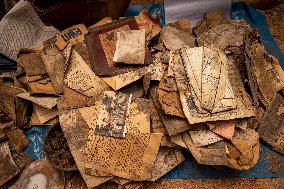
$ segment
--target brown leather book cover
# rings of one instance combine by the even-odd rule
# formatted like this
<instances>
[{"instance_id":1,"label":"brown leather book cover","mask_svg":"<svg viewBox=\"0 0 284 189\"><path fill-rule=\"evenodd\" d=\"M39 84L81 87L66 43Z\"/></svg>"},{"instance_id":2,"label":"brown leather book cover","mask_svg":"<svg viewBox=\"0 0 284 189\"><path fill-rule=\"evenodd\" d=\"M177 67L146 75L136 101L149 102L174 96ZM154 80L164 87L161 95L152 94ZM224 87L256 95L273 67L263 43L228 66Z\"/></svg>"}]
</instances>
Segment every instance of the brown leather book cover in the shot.
<instances>
[{"instance_id":1,"label":"brown leather book cover","mask_svg":"<svg viewBox=\"0 0 284 189\"><path fill-rule=\"evenodd\" d=\"M114 22L97 27L91 29L90 33L86 36L88 47L90 58L90 62L93 70L97 75L104 76L113 76L125 73L141 67L142 66L124 65L120 64L113 61L113 57L116 49L116 43L117 37L116 33L120 31L139 30L138 25L134 17L129 17ZM152 63L151 55L149 50L146 46L145 65Z\"/></svg>"}]
</instances>

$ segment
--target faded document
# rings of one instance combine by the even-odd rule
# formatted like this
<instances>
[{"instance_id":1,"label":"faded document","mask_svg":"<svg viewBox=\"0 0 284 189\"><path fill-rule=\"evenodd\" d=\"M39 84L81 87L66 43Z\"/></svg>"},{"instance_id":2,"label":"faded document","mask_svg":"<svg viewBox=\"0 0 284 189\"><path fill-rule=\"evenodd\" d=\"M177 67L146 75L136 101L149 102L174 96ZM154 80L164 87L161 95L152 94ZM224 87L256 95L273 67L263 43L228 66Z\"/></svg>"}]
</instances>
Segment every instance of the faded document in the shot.
<instances>
[{"instance_id":1,"label":"faded document","mask_svg":"<svg viewBox=\"0 0 284 189\"><path fill-rule=\"evenodd\" d=\"M152 167L156 158L161 142L162 134L156 133L153 134L136 132L138 133L127 133L126 137L123 138L107 137L92 134L90 131L89 139L87 145L86 153L89 164L92 164L96 169L101 170L107 173L124 178L135 180L143 180L151 178L151 173Z\"/></svg>"},{"instance_id":2,"label":"faded document","mask_svg":"<svg viewBox=\"0 0 284 189\"><path fill-rule=\"evenodd\" d=\"M67 139L68 145L76 163L81 175L89 188L92 188L101 184L113 178L112 177L98 176L91 176L86 174L85 171L86 161L86 157L84 154L85 149L89 130L87 123L84 120L78 110L74 109L72 110L68 110L61 113L60 118L59 116L61 126L64 133L65 138Z\"/></svg>"},{"instance_id":3,"label":"faded document","mask_svg":"<svg viewBox=\"0 0 284 189\"><path fill-rule=\"evenodd\" d=\"M145 54L146 53L145 48L145 31L144 29L142 30L137 30L123 31L117 32L116 50L115 53L113 57L113 61L121 63L130 64L144 64Z\"/></svg>"},{"instance_id":4,"label":"faded document","mask_svg":"<svg viewBox=\"0 0 284 189\"><path fill-rule=\"evenodd\" d=\"M191 54L187 52L188 48L182 48L179 53L177 50L174 58L175 62L174 67L176 80L180 95L180 98L184 113L188 120L191 124L209 121L225 120L238 118L251 117L255 115L255 108L252 104L252 102L245 90L242 83L239 71L236 66L236 65L227 59L225 54L218 50L218 58L214 60L210 58L210 61L203 65L210 64L207 66L202 68L201 75L196 71L194 71L191 60L188 56ZM218 67L216 68L214 64L220 61L222 62L221 74L217 74L221 71ZM195 75L190 74L195 72ZM204 86L210 86L208 88ZM201 97L197 96L201 95Z\"/></svg>"},{"instance_id":5,"label":"faded document","mask_svg":"<svg viewBox=\"0 0 284 189\"><path fill-rule=\"evenodd\" d=\"M107 136L120 137L125 137L126 131L127 133L126 122L126 118L129 113L129 108L131 100L132 95L130 94L116 93L112 91L105 91L100 110L97 116L97 120L96 125L95 134Z\"/></svg>"},{"instance_id":6,"label":"faded document","mask_svg":"<svg viewBox=\"0 0 284 189\"><path fill-rule=\"evenodd\" d=\"M96 75L86 63L80 55L74 50L73 49L71 56L68 69L67 69L65 77L64 82L68 87L75 90L80 93L89 97L97 97L102 96L104 91L108 89L107 85L97 76Z\"/></svg>"},{"instance_id":7,"label":"faded document","mask_svg":"<svg viewBox=\"0 0 284 189\"><path fill-rule=\"evenodd\" d=\"M30 3L27 1L22 0L12 8L0 22L0 53L1 53L16 61L18 52L22 48L29 48L34 47L38 44L54 36L58 31L56 28L44 25L44 24L40 19Z\"/></svg>"},{"instance_id":8,"label":"faded document","mask_svg":"<svg viewBox=\"0 0 284 189\"><path fill-rule=\"evenodd\" d=\"M189 131L192 140L195 147L199 147L204 146L215 143L224 139L222 138L213 132L209 130L200 130L198 131Z\"/></svg>"}]
</instances>

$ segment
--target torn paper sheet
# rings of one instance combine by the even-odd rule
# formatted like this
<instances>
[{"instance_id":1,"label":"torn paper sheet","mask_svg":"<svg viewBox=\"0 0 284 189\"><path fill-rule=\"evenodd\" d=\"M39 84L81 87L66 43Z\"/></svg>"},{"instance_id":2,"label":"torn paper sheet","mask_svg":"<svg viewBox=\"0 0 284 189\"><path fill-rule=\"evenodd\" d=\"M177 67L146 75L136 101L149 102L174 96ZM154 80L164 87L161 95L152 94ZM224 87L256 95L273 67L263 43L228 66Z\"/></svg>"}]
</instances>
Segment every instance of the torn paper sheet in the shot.
<instances>
[{"instance_id":1,"label":"torn paper sheet","mask_svg":"<svg viewBox=\"0 0 284 189\"><path fill-rule=\"evenodd\" d=\"M67 86L68 87L75 90L80 93L89 97L98 97L96 98L102 97L104 91L108 89L107 85L94 73L78 53L74 50L73 49L72 53L67 71L65 77L64 82Z\"/></svg>"},{"instance_id":2,"label":"torn paper sheet","mask_svg":"<svg viewBox=\"0 0 284 189\"><path fill-rule=\"evenodd\" d=\"M161 147L159 150L157 157L157 158L153 167L152 176L150 180L153 181L157 180L158 179L180 164L180 163L184 161L185 159L180 149L174 148L165 147Z\"/></svg>"},{"instance_id":3,"label":"torn paper sheet","mask_svg":"<svg viewBox=\"0 0 284 189\"><path fill-rule=\"evenodd\" d=\"M145 43L145 30L132 30L128 31L125 31L117 32L117 34L116 49L113 57L113 61L120 63L131 64L144 64L145 54L146 53L145 48L146 48Z\"/></svg>"},{"instance_id":4,"label":"torn paper sheet","mask_svg":"<svg viewBox=\"0 0 284 189\"><path fill-rule=\"evenodd\" d=\"M193 142L194 146L197 147L207 146L207 145L215 143L224 139L221 137L209 130L200 130L198 131L189 131L189 133Z\"/></svg>"},{"instance_id":5,"label":"torn paper sheet","mask_svg":"<svg viewBox=\"0 0 284 189\"><path fill-rule=\"evenodd\" d=\"M179 134L171 136L171 142L184 148L187 148L186 144L184 142L182 137L182 133L179 133Z\"/></svg>"},{"instance_id":6,"label":"torn paper sheet","mask_svg":"<svg viewBox=\"0 0 284 189\"><path fill-rule=\"evenodd\" d=\"M153 57L153 64L150 65L151 71L149 72L153 73L151 75L151 80L160 81L167 67L167 65L163 64L161 60L162 53L161 52L157 52L152 55Z\"/></svg>"},{"instance_id":7,"label":"torn paper sheet","mask_svg":"<svg viewBox=\"0 0 284 189\"><path fill-rule=\"evenodd\" d=\"M95 135L90 132L86 153L89 164L91 164L97 169L116 176L133 180L143 180L147 179L151 177L151 169L156 158L160 144L162 136L162 134L137 133L127 133L125 138L104 137L99 135Z\"/></svg>"},{"instance_id":8,"label":"torn paper sheet","mask_svg":"<svg viewBox=\"0 0 284 189\"><path fill-rule=\"evenodd\" d=\"M42 52L41 55L42 59L47 70L53 86L57 94L61 94L63 89L63 85L64 75L67 65L66 65L64 56L63 55L60 50L56 47L53 47Z\"/></svg>"},{"instance_id":9,"label":"torn paper sheet","mask_svg":"<svg viewBox=\"0 0 284 189\"><path fill-rule=\"evenodd\" d=\"M259 41L259 36L257 31L253 31L247 34L245 42L246 58L247 69L252 81L249 83L253 94L255 94L258 98L264 105L267 109L271 104L271 102L277 91L278 91L284 88L284 73L277 59L266 52L264 47Z\"/></svg>"},{"instance_id":10,"label":"torn paper sheet","mask_svg":"<svg viewBox=\"0 0 284 189\"><path fill-rule=\"evenodd\" d=\"M56 92L52 84L49 77L47 76L43 76L45 77L40 76L41 79L34 81L28 81L29 79L30 78L23 74L21 74L17 76L17 81L21 84L22 84L25 89L31 93L29 94L54 94L55 96Z\"/></svg>"},{"instance_id":11,"label":"torn paper sheet","mask_svg":"<svg viewBox=\"0 0 284 189\"><path fill-rule=\"evenodd\" d=\"M29 142L24 133L23 130L19 129L20 128L14 127L12 126L6 130L6 134L9 139L8 141L10 146L17 152L15 153L19 154L28 146Z\"/></svg>"},{"instance_id":12,"label":"torn paper sheet","mask_svg":"<svg viewBox=\"0 0 284 189\"><path fill-rule=\"evenodd\" d=\"M171 26L166 26L164 27L163 27L160 34L164 44L168 50L174 51L183 47L189 46L190 47L194 47L195 45L194 39L191 33L183 31Z\"/></svg>"},{"instance_id":13,"label":"torn paper sheet","mask_svg":"<svg viewBox=\"0 0 284 189\"><path fill-rule=\"evenodd\" d=\"M16 61L18 52L22 48L29 48L33 47L42 42L54 36L58 31L56 28L44 25L44 24L40 19L31 4L27 1L21 0L4 16L0 23L0 52L10 58Z\"/></svg>"},{"instance_id":14,"label":"torn paper sheet","mask_svg":"<svg viewBox=\"0 0 284 189\"><path fill-rule=\"evenodd\" d=\"M47 74L47 71L39 53L31 51L31 52L26 53L22 53L20 52L19 56L18 54L17 62L24 67L25 73L28 75L26 76L31 76L42 75Z\"/></svg>"},{"instance_id":15,"label":"torn paper sheet","mask_svg":"<svg viewBox=\"0 0 284 189\"><path fill-rule=\"evenodd\" d=\"M284 98L282 94L279 91L274 97L274 98L271 105L265 114L257 130L259 134L262 139L273 147L273 149L281 153L282 154L284 154L284 144L283 146L284 140L284 126L283 124L284 114L281 113L284 102Z\"/></svg>"},{"instance_id":16,"label":"torn paper sheet","mask_svg":"<svg viewBox=\"0 0 284 189\"><path fill-rule=\"evenodd\" d=\"M178 91L177 85L174 77L168 76L167 73L166 71L160 81L159 86L160 89L162 89L166 91Z\"/></svg>"},{"instance_id":17,"label":"torn paper sheet","mask_svg":"<svg viewBox=\"0 0 284 189\"><path fill-rule=\"evenodd\" d=\"M219 48L220 49L225 50L229 47L236 47L240 48L243 44L244 40L244 36L246 32L250 29L250 26L243 20L232 20L222 24L221 24L217 26L210 29L197 38L197 42L199 46L203 46L207 45L209 46L214 45L215 48Z\"/></svg>"},{"instance_id":18,"label":"torn paper sheet","mask_svg":"<svg viewBox=\"0 0 284 189\"><path fill-rule=\"evenodd\" d=\"M228 139L232 139L233 135L234 135L235 127L236 123L235 125L235 120L229 120L227 121L221 121L208 123L209 128L210 127L214 127L210 130L213 132L223 137Z\"/></svg>"},{"instance_id":19,"label":"torn paper sheet","mask_svg":"<svg viewBox=\"0 0 284 189\"><path fill-rule=\"evenodd\" d=\"M19 173L20 171L13 160L12 155L11 157L10 149L8 145L8 142L1 142L0 145L0 168L1 166L0 173L0 186L4 185L4 184Z\"/></svg>"},{"instance_id":20,"label":"torn paper sheet","mask_svg":"<svg viewBox=\"0 0 284 189\"><path fill-rule=\"evenodd\" d=\"M58 116L58 112L57 107L53 107L52 109L48 109L36 104L33 104L34 108L35 111L37 116L41 123L42 124L43 124L55 117Z\"/></svg>"},{"instance_id":21,"label":"torn paper sheet","mask_svg":"<svg viewBox=\"0 0 284 189\"><path fill-rule=\"evenodd\" d=\"M150 89L150 94L151 98L153 101L161 119L167 131L170 136L175 135L179 133L183 132L192 128L193 126L188 123L187 119L175 116L165 114L158 100L157 88L159 87L155 86Z\"/></svg>"},{"instance_id":22,"label":"torn paper sheet","mask_svg":"<svg viewBox=\"0 0 284 189\"><path fill-rule=\"evenodd\" d=\"M112 89L116 91L140 79L147 73L150 68L151 64L149 67L145 67L122 74L116 76L108 77L101 77L102 80L109 85Z\"/></svg>"},{"instance_id":23,"label":"torn paper sheet","mask_svg":"<svg viewBox=\"0 0 284 189\"><path fill-rule=\"evenodd\" d=\"M63 88L63 97L61 97L61 99L58 103L58 107L65 109L72 109L84 107L95 105L96 101L97 101L96 97L88 97L64 85Z\"/></svg>"},{"instance_id":24,"label":"torn paper sheet","mask_svg":"<svg viewBox=\"0 0 284 189\"><path fill-rule=\"evenodd\" d=\"M62 50L68 45L73 45L84 40L84 35L85 35L89 32L84 24L79 24L68 28L66 30L62 31L56 35L56 41L55 43L57 47L61 50Z\"/></svg>"},{"instance_id":25,"label":"torn paper sheet","mask_svg":"<svg viewBox=\"0 0 284 189\"><path fill-rule=\"evenodd\" d=\"M209 145L206 147L198 147L200 148L195 147L189 133L188 132L184 132L186 133L183 133L183 140L185 143L187 147L193 156L199 164L212 165L228 165L225 144L223 141L221 141L217 143Z\"/></svg>"},{"instance_id":26,"label":"torn paper sheet","mask_svg":"<svg viewBox=\"0 0 284 189\"><path fill-rule=\"evenodd\" d=\"M158 23L156 23L145 9L141 11L140 12L138 16L135 16L135 19L137 23L140 30L144 29L145 30L146 38L146 43L149 44L150 40L154 38L154 37L160 33L161 29Z\"/></svg>"},{"instance_id":27,"label":"torn paper sheet","mask_svg":"<svg viewBox=\"0 0 284 189\"><path fill-rule=\"evenodd\" d=\"M210 29L218 25L225 23L227 20L227 19L224 14L224 12L220 11L213 11L205 13L204 18L197 23L192 29L194 34L198 37L205 32Z\"/></svg>"},{"instance_id":28,"label":"torn paper sheet","mask_svg":"<svg viewBox=\"0 0 284 189\"><path fill-rule=\"evenodd\" d=\"M152 99L150 97L150 106L151 122L151 129L153 132L154 133L167 133L167 131L160 117L158 112Z\"/></svg>"},{"instance_id":29,"label":"torn paper sheet","mask_svg":"<svg viewBox=\"0 0 284 189\"><path fill-rule=\"evenodd\" d=\"M185 118L180 100L179 95L179 93L175 91L171 91L171 92L163 90L164 89L159 89L157 90L159 103L160 103L165 113L171 115L180 117Z\"/></svg>"},{"instance_id":30,"label":"torn paper sheet","mask_svg":"<svg viewBox=\"0 0 284 189\"><path fill-rule=\"evenodd\" d=\"M54 107L55 106L56 106L58 99L58 97L48 96L49 97L35 96L31 96L30 93L26 92L27 93L22 93L17 95L17 97L25 99L34 103L45 108L50 109Z\"/></svg>"},{"instance_id":31,"label":"torn paper sheet","mask_svg":"<svg viewBox=\"0 0 284 189\"><path fill-rule=\"evenodd\" d=\"M129 112L129 108L131 101L131 99L132 95L125 94L121 93L116 93L112 91L106 91L104 94L101 105L100 110L97 116L96 128L95 129L95 134L106 136L121 137L125 137L126 131L127 133L126 120L127 115L128 117Z\"/></svg>"},{"instance_id":32,"label":"torn paper sheet","mask_svg":"<svg viewBox=\"0 0 284 189\"><path fill-rule=\"evenodd\" d=\"M191 124L209 121L224 120L247 117L251 117L255 115L255 109L249 97L244 88L236 65L231 62L225 58L221 51L219 51L219 55L221 55L222 63L227 64L227 68L228 72L225 74L224 83L220 84L224 86L225 81L230 81L230 85L229 84L225 85L227 88L226 90L213 90L212 93L216 93L216 99L219 102L214 102L215 105L212 106L212 102L210 98L205 98L209 101L204 101L203 106L208 108L206 109L212 109L211 113L202 110L200 101L195 94L202 94L202 92L194 93L196 89L200 89L200 87L195 88L193 93L191 84L190 86L188 77L190 76L191 81L193 81L192 75L188 75L185 71L184 64L189 65L189 62L183 62L182 57L185 58L186 53L182 56L176 52L175 55L175 65L174 63L175 76L180 95L181 102L183 106L184 113L188 120ZM236 108L232 110L232 106L235 102ZM210 74L205 77L206 78L210 78ZM204 95L210 91L205 91ZM219 111L225 109L228 111ZM231 97L227 99L226 96ZM196 77L199 78L199 82L201 77ZM227 91L229 86L230 90ZM210 80L204 80L207 82ZM210 88L212 89L212 85ZM232 99L234 96L234 100ZM211 93L208 94L212 95Z\"/></svg>"},{"instance_id":33,"label":"torn paper sheet","mask_svg":"<svg viewBox=\"0 0 284 189\"><path fill-rule=\"evenodd\" d=\"M66 139L67 139L68 145L76 163L81 175L89 188L92 188L110 180L113 177L106 177L92 176L85 174L86 160L84 153L88 136L89 129L88 126L78 111L79 110L74 109L72 110L67 110L62 112L59 118L60 118L60 123Z\"/></svg>"},{"instance_id":34,"label":"torn paper sheet","mask_svg":"<svg viewBox=\"0 0 284 189\"><path fill-rule=\"evenodd\" d=\"M17 87L14 85L4 83L0 82L0 105L4 107L5 111L7 111L8 114L12 120L16 121L16 117L15 102L14 100L17 95L26 92L21 88Z\"/></svg>"}]
</instances>

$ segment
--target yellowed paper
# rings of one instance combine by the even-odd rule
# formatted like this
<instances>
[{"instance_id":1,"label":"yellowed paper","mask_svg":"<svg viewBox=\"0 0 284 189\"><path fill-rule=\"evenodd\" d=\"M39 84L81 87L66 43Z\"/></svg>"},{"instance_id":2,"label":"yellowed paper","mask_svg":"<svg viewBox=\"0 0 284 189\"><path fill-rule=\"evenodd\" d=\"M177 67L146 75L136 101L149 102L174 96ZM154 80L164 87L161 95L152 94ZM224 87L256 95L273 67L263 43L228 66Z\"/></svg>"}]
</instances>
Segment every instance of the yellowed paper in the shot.
<instances>
[{"instance_id":1,"label":"yellowed paper","mask_svg":"<svg viewBox=\"0 0 284 189\"><path fill-rule=\"evenodd\" d=\"M50 109L54 107L55 106L56 106L58 99L58 97L47 97L35 96L31 96L30 93L26 92L27 93L23 93L16 95L19 97L25 99L34 103L45 108Z\"/></svg>"},{"instance_id":2,"label":"yellowed paper","mask_svg":"<svg viewBox=\"0 0 284 189\"><path fill-rule=\"evenodd\" d=\"M190 135L195 147L199 147L204 146L215 143L224 139L220 137L216 134L209 130L200 130L198 131L189 131Z\"/></svg>"},{"instance_id":3,"label":"yellowed paper","mask_svg":"<svg viewBox=\"0 0 284 189\"><path fill-rule=\"evenodd\" d=\"M176 144L184 148L187 148L185 143L184 142L182 138L182 134L180 132L179 134L171 136L171 139L172 143Z\"/></svg>"},{"instance_id":4,"label":"yellowed paper","mask_svg":"<svg viewBox=\"0 0 284 189\"><path fill-rule=\"evenodd\" d=\"M81 175L89 188L92 188L110 180L113 177L108 177L92 176L88 175L85 173L86 161L86 157L84 154L86 143L88 136L89 129L88 126L81 116L78 110L74 109L72 110L67 110L62 112L59 118L60 118L60 123L66 139L67 139L68 145L76 163Z\"/></svg>"},{"instance_id":5,"label":"yellowed paper","mask_svg":"<svg viewBox=\"0 0 284 189\"><path fill-rule=\"evenodd\" d=\"M43 124L55 117L58 116L58 112L57 107L51 108L53 109L48 109L43 107L36 104L33 104L34 109L38 118L41 123L42 124Z\"/></svg>"},{"instance_id":6,"label":"yellowed paper","mask_svg":"<svg viewBox=\"0 0 284 189\"><path fill-rule=\"evenodd\" d=\"M77 91L80 93L89 97L102 97L104 91L108 88L106 84L97 76L95 74L82 58L75 50L72 50L72 52L70 60L68 69L67 69L65 77L64 82L68 87Z\"/></svg>"},{"instance_id":7,"label":"yellowed paper","mask_svg":"<svg viewBox=\"0 0 284 189\"><path fill-rule=\"evenodd\" d=\"M144 64L146 50L145 41L145 30L128 30L130 31L125 31L117 32L116 50L114 55L113 57L113 61L116 62L128 64Z\"/></svg>"},{"instance_id":8,"label":"yellowed paper","mask_svg":"<svg viewBox=\"0 0 284 189\"><path fill-rule=\"evenodd\" d=\"M208 147L195 147L189 133L188 132L184 132L186 133L183 133L183 139L187 147L190 151L193 156L199 164L212 165L228 165L226 150L225 145L223 141L221 141L221 144L216 146L209 145Z\"/></svg>"},{"instance_id":9,"label":"yellowed paper","mask_svg":"<svg viewBox=\"0 0 284 189\"><path fill-rule=\"evenodd\" d=\"M129 73L121 74L116 76L108 77L102 77L102 80L106 82L112 89L116 91L131 83L140 79L141 78L148 72L149 68L150 67L144 67L133 71L127 72Z\"/></svg>"},{"instance_id":10,"label":"yellowed paper","mask_svg":"<svg viewBox=\"0 0 284 189\"><path fill-rule=\"evenodd\" d=\"M175 148L161 147L158 153L157 158L154 165L152 173L151 181L154 181L158 179L167 173L178 165L185 160L185 159L180 150L180 149Z\"/></svg>"},{"instance_id":11,"label":"yellowed paper","mask_svg":"<svg viewBox=\"0 0 284 189\"><path fill-rule=\"evenodd\" d=\"M63 85L64 75L66 68L66 64L65 59L63 55L60 50L56 47L54 47L46 50L41 53L41 56L47 70L53 86L57 94L61 94L63 91Z\"/></svg>"},{"instance_id":12,"label":"yellowed paper","mask_svg":"<svg viewBox=\"0 0 284 189\"><path fill-rule=\"evenodd\" d=\"M121 138L105 137L98 135L94 135L91 130L88 141L86 153L89 164L92 164L96 169L101 170L107 173L124 178L134 180L143 180L151 178L151 169L156 158L160 144L162 136L162 134L158 134L136 133L127 133L126 138Z\"/></svg>"}]
</instances>

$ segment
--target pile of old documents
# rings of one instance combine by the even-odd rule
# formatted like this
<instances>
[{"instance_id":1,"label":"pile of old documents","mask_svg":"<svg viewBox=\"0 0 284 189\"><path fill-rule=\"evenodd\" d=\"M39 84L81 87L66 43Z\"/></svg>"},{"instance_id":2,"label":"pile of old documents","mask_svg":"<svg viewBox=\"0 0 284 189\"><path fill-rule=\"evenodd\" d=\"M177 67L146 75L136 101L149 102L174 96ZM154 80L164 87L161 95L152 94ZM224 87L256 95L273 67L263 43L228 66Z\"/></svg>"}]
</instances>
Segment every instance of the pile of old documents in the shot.
<instances>
[{"instance_id":1,"label":"pile of old documents","mask_svg":"<svg viewBox=\"0 0 284 189\"><path fill-rule=\"evenodd\" d=\"M283 143L284 96L281 91L284 87L284 74L277 60L266 52L257 32L242 20L236 21L227 20L220 12L210 12L191 30L189 20L181 20L162 28L143 10L139 16L114 21L107 17L89 28L79 24L67 29L32 49L22 49L17 57L18 68L16 73L3 77L0 86L1 120L0 135L1 139L0 186L25 169L17 183L21 189L30 184L28 180L44 180L43 175L54 174L55 169L62 170L79 170L88 188L92 188L108 181L112 181L127 188L138 187L145 181L155 181L185 160L181 150L188 149L199 164L225 166L240 170L247 170L256 164L260 153L259 136L276 150L284 154ZM49 125L53 125L46 139L44 148L46 160L33 162L21 152L29 143L22 131L37 125ZM48 182L49 186L63 187L61 175L55 174L56 184ZM17 152L11 155L8 144Z\"/></svg>"}]
</instances>

